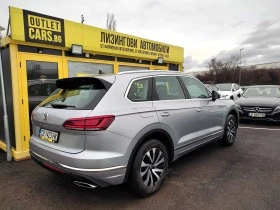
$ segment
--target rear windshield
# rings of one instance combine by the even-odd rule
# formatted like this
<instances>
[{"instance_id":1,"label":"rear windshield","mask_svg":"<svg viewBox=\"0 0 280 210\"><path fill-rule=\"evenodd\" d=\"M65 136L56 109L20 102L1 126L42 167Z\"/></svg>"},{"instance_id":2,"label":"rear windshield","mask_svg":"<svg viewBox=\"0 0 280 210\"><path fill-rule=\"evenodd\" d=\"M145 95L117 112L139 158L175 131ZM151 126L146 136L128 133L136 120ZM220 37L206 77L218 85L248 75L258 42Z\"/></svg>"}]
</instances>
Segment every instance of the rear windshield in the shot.
<instances>
[{"instance_id":1,"label":"rear windshield","mask_svg":"<svg viewBox=\"0 0 280 210\"><path fill-rule=\"evenodd\" d=\"M82 110L93 109L100 101L106 93L112 84L104 80L95 78L68 78L66 79L61 79L56 82L57 89L47 98L38 106L49 108L60 109L77 109Z\"/></svg>"}]
</instances>

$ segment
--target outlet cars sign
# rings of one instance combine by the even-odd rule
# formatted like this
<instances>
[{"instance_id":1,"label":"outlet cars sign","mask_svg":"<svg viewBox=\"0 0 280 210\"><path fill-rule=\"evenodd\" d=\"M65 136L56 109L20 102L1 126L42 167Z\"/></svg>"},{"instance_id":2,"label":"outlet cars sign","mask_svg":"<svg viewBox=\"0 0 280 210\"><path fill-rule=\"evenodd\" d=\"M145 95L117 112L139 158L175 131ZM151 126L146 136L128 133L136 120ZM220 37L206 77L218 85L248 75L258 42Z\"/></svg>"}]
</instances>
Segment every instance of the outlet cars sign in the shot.
<instances>
[{"instance_id":1,"label":"outlet cars sign","mask_svg":"<svg viewBox=\"0 0 280 210\"><path fill-rule=\"evenodd\" d=\"M10 13L11 35L12 40L43 44L51 46L61 46L70 49L73 44L82 45L84 51L88 51L114 55L134 57L141 59L153 59L157 60L159 57L163 57L165 61L169 61L183 63L184 57L184 51L182 47L167 44L138 37L95 27L46 15L33 12L17 8L10 7Z\"/></svg>"},{"instance_id":2,"label":"outlet cars sign","mask_svg":"<svg viewBox=\"0 0 280 210\"><path fill-rule=\"evenodd\" d=\"M25 10L23 10L24 27L25 41L31 42L35 42L39 43L48 44L54 45L65 46L64 27L64 21L61 19L44 15L29 11Z\"/></svg>"}]
</instances>

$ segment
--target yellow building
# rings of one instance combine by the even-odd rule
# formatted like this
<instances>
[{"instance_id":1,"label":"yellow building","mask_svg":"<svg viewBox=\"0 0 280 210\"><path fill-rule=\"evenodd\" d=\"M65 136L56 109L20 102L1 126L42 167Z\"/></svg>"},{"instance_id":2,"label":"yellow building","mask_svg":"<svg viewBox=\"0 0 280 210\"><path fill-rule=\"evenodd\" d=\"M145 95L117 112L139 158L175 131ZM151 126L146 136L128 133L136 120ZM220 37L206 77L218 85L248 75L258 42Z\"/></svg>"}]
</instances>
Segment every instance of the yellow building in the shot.
<instances>
[{"instance_id":1,"label":"yellow building","mask_svg":"<svg viewBox=\"0 0 280 210\"><path fill-rule=\"evenodd\" d=\"M138 37L107 30L37 13L21 9L10 7L10 26L11 34L1 40L1 54L3 67L4 85L6 96L9 127L12 149L12 154L15 160L19 160L29 157L30 117L30 111L55 90L55 80L59 78L72 77L83 75L91 75L103 73L114 73L141 69L182 71L183 57L183 48ZM0 148L6 150L4 130L4 123L0 123ZM3 97L0 92L0 117L3 117Z\"/></svg>"}]
</instances>

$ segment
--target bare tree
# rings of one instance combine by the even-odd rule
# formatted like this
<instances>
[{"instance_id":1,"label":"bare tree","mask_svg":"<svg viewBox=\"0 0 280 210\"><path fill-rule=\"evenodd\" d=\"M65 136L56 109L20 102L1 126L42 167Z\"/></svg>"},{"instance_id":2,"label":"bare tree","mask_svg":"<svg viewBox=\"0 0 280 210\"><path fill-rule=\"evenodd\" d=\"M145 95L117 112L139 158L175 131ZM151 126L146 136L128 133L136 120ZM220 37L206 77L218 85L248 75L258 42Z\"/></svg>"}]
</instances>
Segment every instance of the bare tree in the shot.
<instances>
[{"instance_id":1,"label":"bare tree","mask_svg":"<svg viewBox=\"0 0 280 210\"><path fill-rule=\"evenodd\" d=\"M111 14L107 13L106 28L109 30L116 31L116 21L113 13Z\"/></svg>"}]
</instances>

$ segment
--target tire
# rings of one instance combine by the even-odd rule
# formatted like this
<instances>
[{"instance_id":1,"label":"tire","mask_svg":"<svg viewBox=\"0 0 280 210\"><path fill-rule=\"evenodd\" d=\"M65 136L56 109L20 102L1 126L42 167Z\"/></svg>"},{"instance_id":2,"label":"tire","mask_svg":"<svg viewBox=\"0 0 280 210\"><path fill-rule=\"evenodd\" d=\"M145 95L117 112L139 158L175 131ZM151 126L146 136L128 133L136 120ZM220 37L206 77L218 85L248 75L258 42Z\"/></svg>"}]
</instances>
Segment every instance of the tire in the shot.
<instances>
[{"instance_id":1,"label":"tire","mask_svg":"<svg viewBox=\"0 0 280 210\"><path fill-rule=\"evenodd\" d=\"M236 117L232 115L228 115L225 125L223 138L219 140L218 139L218 143L222 146L230 146L234 144L236 138L238 123Z\"/></svg>"},{"instance_id":2,"label":"tire","mask_svg":"<svg viewBox=\"0 0 280 210\"><path fill-rule=\"evenodd\" d=\"M159 141L155 139L152 139L142 145L138 151L133 162L133 163L129 179L129 186L133 193L144 197L149 196L153 194L158 191L163 183L167 173L169 160L168 153L164 144Z\"/></svg>"}]
</instances>

